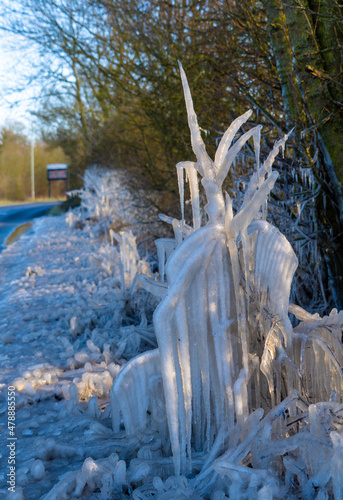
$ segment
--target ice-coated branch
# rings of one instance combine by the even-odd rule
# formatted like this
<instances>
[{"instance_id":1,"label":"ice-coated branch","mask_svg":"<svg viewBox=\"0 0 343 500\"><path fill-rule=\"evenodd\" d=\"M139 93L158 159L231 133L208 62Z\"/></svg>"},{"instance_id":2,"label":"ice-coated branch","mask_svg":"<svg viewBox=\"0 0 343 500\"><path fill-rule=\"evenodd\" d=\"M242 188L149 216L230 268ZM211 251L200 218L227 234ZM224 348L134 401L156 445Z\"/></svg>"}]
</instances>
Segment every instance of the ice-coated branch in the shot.
<instances>
[{"instance_id":1,"label":"ice-coated branch","mask_svg":"<svg viewBox=\"0 0 343 500\"><path fill-rule=\"evenodd\" d=\"M218 146L215 156L215 163L218 167L218 170L222 168L225 158L230 147L233 139L235 135L241 126L249 119L252 114L252 110L248 110L247 112L234 120L230 126L226 131L223 136Z\"/></svg>"},{"instance_id":2,"label":"ice-coated branch","mask_svg":"<svg viewBox=\"0 0 343 500\"><path fill-rule=\"evenodd\" d=\"M186 75L180 62L179 65L184 94L186 105L188 118L188 122L191 133L191 139L192 147L197 159L197 169L202 176L213 178L215 171L214 165L210 157L208 156L205 145L203 141L198 123L197 116L194 110L193 102Z\"/></svg>"}]
</instances>

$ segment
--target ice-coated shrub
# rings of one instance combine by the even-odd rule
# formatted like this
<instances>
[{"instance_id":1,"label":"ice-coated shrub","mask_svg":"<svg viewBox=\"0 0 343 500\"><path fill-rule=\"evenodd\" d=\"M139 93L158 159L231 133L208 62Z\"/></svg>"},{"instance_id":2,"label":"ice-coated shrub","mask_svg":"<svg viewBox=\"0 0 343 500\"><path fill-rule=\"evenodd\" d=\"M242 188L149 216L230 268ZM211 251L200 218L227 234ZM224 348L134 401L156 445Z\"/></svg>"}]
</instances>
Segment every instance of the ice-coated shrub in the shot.
<instances>
[{"instance_id":1,"label":"ice-coated shrub","mask_svg":"<svg viewBox=\"0 0 343 500\"><path fill-rule=\"evenodd\" d=\"M87 169L83 177L84 183L84 187L81 193L81 202L87 213L99 220L109 224L117 219L124 219L129 216L128 210L129 210L131 196L127 189L122 186L115 172L95 167Z\"/></svg>"},{"instance_id":2,"label":"ice-coated shrub","mask_svg":"<svg viewBox=\"0 0 343 500\"><path fill-rule=\"evenodd\" d=\"M181 73L195 162L182 162L177 165L183 220L171 220L176 239L157 241L160 270L160 282L150 279L141 280L149 291L162 299L153 316L158 350L142 354L128 363L114 383L111 393L113 425L116 432L123 421L128 436L155 430L162 445L162 456L141 463L142 479L147 483L155 476L168 477L169 455L173 457L175 475L188 474L191 490L206 497L211 494L219 498L285 498L304 493L304 498L313 498L316 491L325 497L328 492L339 499L343 488L337 464L343 461L342 434L343 430L342 379L343 350L341 341L343 312L332 311L329 317L321 318L289 303L290 286L297 263L296 255L285 237L266 220L268 196L278 176L271 166L287 136L278 141L264 162L260 165L260 125L236 137L240 128L251 117L251 110L235 120L223 136L213 161L208 155L202 139L186 77L181 67ZM222 185L236 156L250 138L254 141L256 169L246 190L242 206L234 213L229 195L223 192ZM192 226L185 223L184 216L184 172L189 180L193 218ZM199 175L207 200L205 210L208 220L202 228L199 203ZM135 489L135 498L149 498L158 491L156 482ZM171 495L164 498L182 498L181 486L176 481L170 483ZM165 420L156 425L155 415L161 412L161 404L167 419L169 433L165 437ZM293 330L288 316L289 310L302 322ZM158 388L163 380L163 396ZM149 386L147 379L157 382Z\"/></svg>"},{"instance_id":3,"label":"ice-coated shrub","mask_svg":"<svg viewBox=\"0 0 343 500\"><path fill-rule=\"evenodd\" d=\"M127 172L121 169L110 170L95 165L87 168L83 176L83 188L67 193L71 195L78 195L81 199L81 206L66 215L66 221L71 228L85 228L105 236L105 241L109 240L109 228L118 233L122 231L131 231L143 241L145 245L151 246L157 234L163 233L161 226L158 222L158 210L151 201L156 198L156 194L150 190L144 189L136 185L128 179Z\"/></svg>"},{"instance_id":4,"label":"ice-coated shrub","mask_svg":"<svg viewBox=\"0 0 343 500\"><path fill-rule=\"evenodd\" d=\"M123 172L110 170L94 166L86 169L83 178L83 186L80 190L71 191L69 195L78 195L81 200L80 208L73 212L68 213L66 217L66 221L71 228L84 225L86 221L91 221L93 226L105 235L105 242L108 238L108 231L111 226L118 228L124 227L132 225L134 218L133 195L126 185L123 179Z\"/></svg>"}]
</instances>

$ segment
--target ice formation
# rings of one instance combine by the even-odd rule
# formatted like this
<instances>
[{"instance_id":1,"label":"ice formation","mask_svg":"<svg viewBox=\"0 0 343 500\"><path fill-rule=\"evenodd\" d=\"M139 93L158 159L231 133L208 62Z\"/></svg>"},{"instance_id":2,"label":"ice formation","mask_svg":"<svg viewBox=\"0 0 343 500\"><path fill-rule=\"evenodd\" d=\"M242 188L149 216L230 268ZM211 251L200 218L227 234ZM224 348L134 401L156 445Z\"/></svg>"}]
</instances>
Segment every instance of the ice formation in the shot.
<instances>
[{"instance_id":1,"label":"ice formation","mask_svg":"<svg viewBox=\"0 0 343 500\"><path fill-rule=\"evenodd\" d=\"M32 230L1 253L0 298L0 415L5 415L7 386L16 387L16 429L18 444L16 498L55 500L76 498L149 500L190 499L339 499L343 497L342 465L343 461L342 340L343 312L333 311L323 318L289 302L289 291L297 259L287 239L267 221L267 197L278 176L271 165L287 138L280 139L264 162L259 161L260 127L239 134L239 129L248 122L250 111L234 121L220 142L214 161L209 158L200 134L186 77L181 69L193 147L197 162L181 162L177 167L181 204L181 221L161 214L160 219L171 224L176 237L156 240L159 273L152 274L139 255L135 237L139 222L132 219L137 210L131 193L121 187L120 174L92 170L87 176L83 206L64 217L37 219ZM253 138L256 164L239 210L234 210L232 200L221 188L226 175L249 138ZM0 450L0 494L6 498L5 477L7 454ZM191 197L192 221L186 221L183 207L188 191ZM0 426L0 442L7 443L7 427ZM290 312L300 321L295 328L288 319ZM208 201L204 209L200 204L205 195Z\"/></svg>"},{"instance_id":2,"label":"ice formation","mask_svg":"<svg viewBox=\"0 0 343 500\"><path fill-rule=\"evenodd\" d=\"M130 192L122 186L119 187L118 178L113 175L111 171L101 170L95 166L86 170L83 180L84 184L83 189L78 191L82 201L82 206L86 217L94 217L102 227L105 232L108 229L109 225L115 221L126 225L132 221L132 216L129 209Z\"/></svg>"},{"instance_id":3,"label":"ice formation","mask_svg":"<svg viewBox=\"0 0 343 500\"><path fill-rule=\"evenodd\" d=\"M158 223L157 210L148 200L156 198L156 193L144 190L128 184L127 173L121 169L110 170L94 165L86 169L83 179L84 183L83 188L68 192L68 196L79 196L81 200L81 206L68 213L66 220L70 228L84 228L103 238L107 241L110 240L109 229L113 230L118 234L122 231L128 232L132 231L136 237L141 237L146 245L153 244L157 234L161 233L161 229ZM146 226L143 233L142 226Z\"/></svg>"},{"instance_id":4,"label":"ice formation","mask_svg":"<svg viewBox=\"0 0 343 500\"><path fill-rule=\"evenodd\" d=\"M145 378L163 379L165 407L175 474L198 475L190 480L194 490L206 496L215 491L226 477L227 482L223 490L231 498L245 498L255 493L260 498L282 497L298 487L310 498L316 488L333 491L336 499L341 487L339 479L333 475L336 465L343 457L340 441L343 385L342 372L343 361L342 336L343 314L335 311L323 319L289 303L290 286L297 263L297 258L287 239L267 221L267 198L279 174L271 170L274 159L284 146L288 136L278 141L262 165L259 158L260 125L239 136L233 144L234 137L251 115L249 111L234 121L222 138L213 161L208 156L200 132L186 76L180 66L193 148L197 161L177 164L182 221L163 219L172 223L176 239L157 240L160 274L160 282L149 279L141 280L147 289L162 299L154 314L154 324L159 350L143 354L133 360L115 381L111 392L114 429L118 430L121 417L129 436L143 431L151 413L149 388ZM222 185L236 156L251 137L255 143L256 169L251 178L240 210L234 215L230 196L223 192ZM186 224L184 218L184 170L189 181L194 226ZM327 440L323 452L328 461L324 475L320 462L308 460L320 435ZM207 197L207 223L201 228L198 175ZM290 310L301 322L294 330L287 314ZM143 488L135 498L148 498L148 490ZM137 407L143 408L144 415L138 416ZM203 465L197 470L200 453Z\"/></svg>"}]
</instances>

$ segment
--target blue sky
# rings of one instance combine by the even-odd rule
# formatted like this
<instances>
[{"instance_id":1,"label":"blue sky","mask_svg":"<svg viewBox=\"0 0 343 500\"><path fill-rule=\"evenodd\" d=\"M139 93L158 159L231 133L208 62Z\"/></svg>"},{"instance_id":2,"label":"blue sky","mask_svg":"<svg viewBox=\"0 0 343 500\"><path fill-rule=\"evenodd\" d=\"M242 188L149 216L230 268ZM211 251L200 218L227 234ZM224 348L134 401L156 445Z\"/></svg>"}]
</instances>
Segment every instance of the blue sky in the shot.
<instances>
[{"instance_id":1,"label":"blue sky","mask_svg":"<svg viewBox=\"0 0 343 500\"><path fill-rule=\"evenodd\" d=\"M30 110L33 109L34 103L32 99L37 91L34 87L28 88L22 85L23 80L30 74L30 59L32 56L21 45L18 39L4 36L1 33L0 42L0 128L12 121L17 121L22 122L25 126L25 131L29 136L32 126L32 117L30 117ZM23 87L23 90L16 92L12 89L16 87Z\"/></svg>"}]
</instances>

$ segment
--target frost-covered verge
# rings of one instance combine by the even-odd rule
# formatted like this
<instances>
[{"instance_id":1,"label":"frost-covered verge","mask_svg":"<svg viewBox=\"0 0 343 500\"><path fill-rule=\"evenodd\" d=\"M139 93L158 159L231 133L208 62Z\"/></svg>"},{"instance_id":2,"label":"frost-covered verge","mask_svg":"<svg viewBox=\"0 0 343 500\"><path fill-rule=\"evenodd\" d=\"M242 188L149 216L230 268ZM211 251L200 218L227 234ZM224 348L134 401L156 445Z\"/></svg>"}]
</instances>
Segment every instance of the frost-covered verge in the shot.
<instances>
[{"instance_id":1,"label":"frost-covered verge","mask_svg":"<svg viewBox=\"0 0 343 500\"><path fill-rule=\"evenodd\" d=\"M16 497L11 493L9 498L37 499L50 491L63 474L89 467L93 460L106 458L119 488L122 483L126 483L125 464L117 458L122 446L120 438L113 436L109 411L109 393L114 379L126 361L139 352L156 347L156 342L151 323L151 313L155 305L148 293L131 283L130 274L124 269L127 286L123 286L119 252L112 245L100 242L96 226L80 229L68 227L65 217L45 217L35 221L33 229L5 250L0 256L1 277L0 324L1 451L0 460L0 498L8 492L7 475L9 449L6 445L9 434L7 423L7 386L16 387ZM79 494L83 494L82 476L80 472L77 482ZM47 498L64 498L64 492L50 493Z\"/></svg>"}]
</instances>

